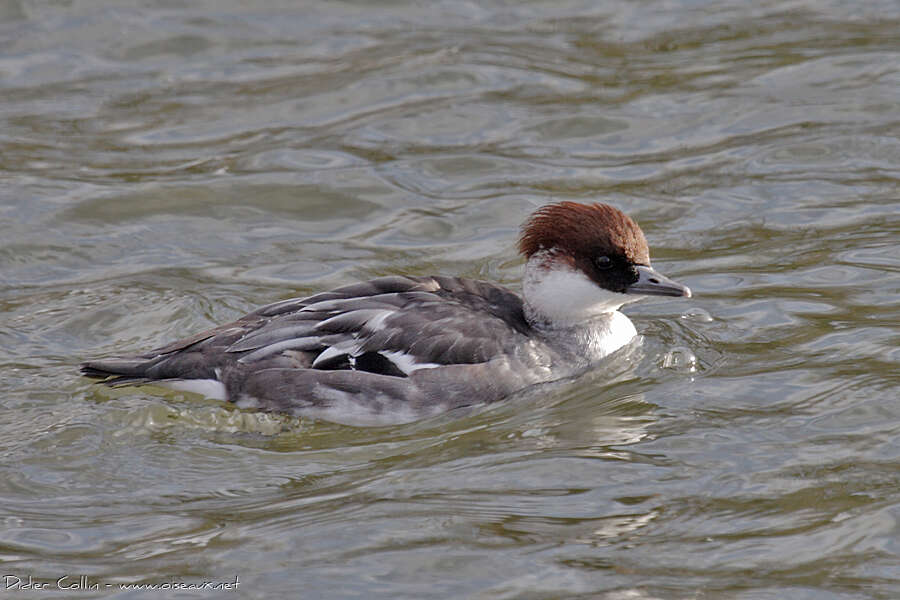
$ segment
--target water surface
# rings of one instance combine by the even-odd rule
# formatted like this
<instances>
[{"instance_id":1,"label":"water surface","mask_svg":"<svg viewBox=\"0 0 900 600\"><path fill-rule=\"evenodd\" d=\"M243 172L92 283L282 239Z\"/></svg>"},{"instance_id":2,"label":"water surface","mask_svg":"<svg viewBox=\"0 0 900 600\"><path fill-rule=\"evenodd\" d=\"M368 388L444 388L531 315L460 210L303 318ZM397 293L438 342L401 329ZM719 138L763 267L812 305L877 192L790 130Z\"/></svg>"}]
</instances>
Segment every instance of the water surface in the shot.
<instances>
[{"instance_id":1,"label":"water surface","mask_svg":"<svg viewBox=\"0 0 900 600\"><path fill-rule=\"evenodd\" d=\"M484 598L723 598L893 599L900 595L900 406L898 400L900 177L900 7L895 3L698 1L474 3L80 2L36 3L13 0L0 5L0 395L0 557L5 575L51 583L28 597L64 597L56 579L83 576L99 587L82 595L156 599L160 592L120 590L117 585L240 581L237 597ZM627 308L644 341L583 378L523 393L508 403L404 426L365 429L242 412L195 396L142 389L107 390L77 376L83 358L139 351L241 315L261 304L388 273L465 275L517 285L522 268L513 246L519 223L535 206L559 200L612 202L636 218L649 238L655 266L695 290L692 300L657 300ZM183 597L211 597L214 591L182 591Z\"/></svg>"}]
</instances>

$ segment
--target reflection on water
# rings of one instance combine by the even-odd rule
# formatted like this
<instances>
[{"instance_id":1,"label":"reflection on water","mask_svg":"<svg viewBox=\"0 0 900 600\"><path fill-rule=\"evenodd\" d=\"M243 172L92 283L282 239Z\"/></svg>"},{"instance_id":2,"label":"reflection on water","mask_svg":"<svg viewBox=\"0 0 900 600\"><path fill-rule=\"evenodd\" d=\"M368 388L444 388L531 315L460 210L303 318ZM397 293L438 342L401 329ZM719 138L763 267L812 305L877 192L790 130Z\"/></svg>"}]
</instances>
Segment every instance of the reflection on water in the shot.
<instances>
[{"instance_id":1,"label":"reflection on water","mask_svg":"<svg viewBox=\"0 0 900 600\"><path fill-rule=\"evenodd\" d=\"M898 432L898 173L899 9L894 2L757 4L735 2L458 4L248 3L236 2L30 3L0 2L0 378L3 394L0 554L10 575L54 582L67 573L110 584L241 579L245 597L401 597L804 598L892 598L897 596ZM362 429L248 413L196 397L144 388L106 391L78 378L76 364L85 357L140 350L236 317L261 304L383 274L456 274L516 284L521 270L513 245L520 222L538 204L561 199L611 201L638 219L648 236L655 264L696 292L691 300L629 306L644 342L586 376L528 391L505 403L399 427Z\"/></svg>"}]
</instances>

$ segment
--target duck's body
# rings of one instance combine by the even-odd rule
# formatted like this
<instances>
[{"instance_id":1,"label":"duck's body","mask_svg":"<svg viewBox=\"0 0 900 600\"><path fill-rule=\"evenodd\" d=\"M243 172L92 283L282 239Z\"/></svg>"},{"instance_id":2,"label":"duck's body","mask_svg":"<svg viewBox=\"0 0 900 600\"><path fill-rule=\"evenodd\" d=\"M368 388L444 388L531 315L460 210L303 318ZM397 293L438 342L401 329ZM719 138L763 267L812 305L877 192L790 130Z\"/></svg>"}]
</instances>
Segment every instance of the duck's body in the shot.
<instances>
[{"instance_id":1,"label":"duck's body","mask_svg":"<svg viewBox=\"0 0 900 600\"><path fill-rule=\"evenodd\" d=\"M448 277L386 277L299 299L284 300L261 308L236 321L136 357L102 359L82 364L82 372L111 384L155 383L232 401L240 407L363 425L407 422L462 406L496 401L530 385L571 376L626 344L637 335L634 326L617 308L646 294L691 295L687 288L666 279L650 268L645 239L636 224L618 210L605 205L563 203L542 208L527 222L519 247L527 257L524 298L505 288L488 282Z\"/></svg>"}]
</instances>

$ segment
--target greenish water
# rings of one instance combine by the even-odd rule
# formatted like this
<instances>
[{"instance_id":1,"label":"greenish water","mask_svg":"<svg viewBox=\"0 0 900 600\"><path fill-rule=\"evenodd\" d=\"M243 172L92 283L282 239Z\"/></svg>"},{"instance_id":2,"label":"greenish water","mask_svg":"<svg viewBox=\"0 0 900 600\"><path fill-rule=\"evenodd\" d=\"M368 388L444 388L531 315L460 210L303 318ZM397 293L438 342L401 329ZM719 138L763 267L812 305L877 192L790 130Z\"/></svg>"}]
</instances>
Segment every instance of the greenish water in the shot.
<instances>
[{"instance_id":1,"label":"greenish water","mask_svg":"<svg viewBox=\"0 0 900 600\"><path fill-rule=\"evenodd\" d=\"M55 582L98 584L76 597L160 598L160 591L119 590L118 584L240 582L233 598L312 598L893 599L900 596L900 307L900 6L895 2L532 2L528 3L176 2L11 2L0 3L0 462L0 589L12 596L14 579L48 582L48 589L18 589L19 597L75 597ZM105 390L77 376L83 358L141 350L238 316L261 304L383 274L459 274L519 285L514 240L519 223L537 205L561 199L613 202L642 223L657 267L693 288L695 299L648 302L628 308L644 342L594 373L485 409L400 427L363 429L239 412L218 402L148 389ZM181 597L228 597L225 592L184 590Z\"/></svg>"}]
</instances>

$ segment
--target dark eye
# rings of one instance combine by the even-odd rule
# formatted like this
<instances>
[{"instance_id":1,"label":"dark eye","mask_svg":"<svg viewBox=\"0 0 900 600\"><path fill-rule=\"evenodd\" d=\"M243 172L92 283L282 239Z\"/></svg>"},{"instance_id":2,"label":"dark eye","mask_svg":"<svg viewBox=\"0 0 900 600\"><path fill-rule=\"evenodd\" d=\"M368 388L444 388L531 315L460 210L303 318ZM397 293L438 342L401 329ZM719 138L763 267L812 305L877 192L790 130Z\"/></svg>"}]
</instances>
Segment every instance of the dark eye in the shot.
<instances>
[{"instance_id":1,"label":"dark eye","mask_svg":"<svg viewBox=\"0 0 900 600\"><path fill-rule=\"evenodd\" d=\"M611 259L607 256L600 256L595 259L595 264L598 269L603 270L609 269L612 265Z\"/></svg>"}]
</instances>

